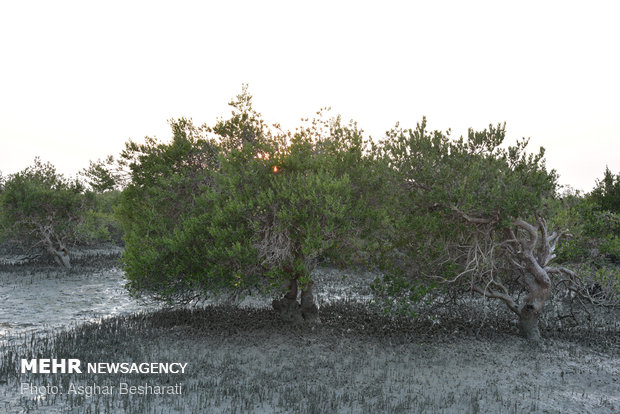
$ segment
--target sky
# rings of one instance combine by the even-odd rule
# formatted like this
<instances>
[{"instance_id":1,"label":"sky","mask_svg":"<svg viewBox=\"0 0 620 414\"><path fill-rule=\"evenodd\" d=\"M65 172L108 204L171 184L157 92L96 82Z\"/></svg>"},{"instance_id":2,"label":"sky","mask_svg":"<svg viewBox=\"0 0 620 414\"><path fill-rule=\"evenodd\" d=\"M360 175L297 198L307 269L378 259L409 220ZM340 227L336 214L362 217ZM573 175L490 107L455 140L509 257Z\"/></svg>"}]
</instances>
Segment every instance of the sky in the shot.
<instances>
[{"instance_id":1,"label":"sky","mask_svg":"<svg viewBox=\"0 0 620 414\"><path fill-rule=\"evenodd\" d=\"M508 144L528 136L532 153L545 146L548 167L558 170L561 184L589 192L608 166L615 173L620 172L620 10L618 2L526 1L512 2L490 1L234 1L17 1L0 0L0 170L5 177L30 165L36 155L54 164L63 174L74 175L90 161L121 152L127 140L141 141L146 136L170 139L169 118L191 117L197 125L230 115L228 103L247 82L255 107L267 121L291 129L326 105L346 120L353 119L372 137L379 140L396 123L411 129L426 115L430 129L451 130L454 137L466 134L469 127L479 130L506 121Z\"/></svg>"}]
</instances>

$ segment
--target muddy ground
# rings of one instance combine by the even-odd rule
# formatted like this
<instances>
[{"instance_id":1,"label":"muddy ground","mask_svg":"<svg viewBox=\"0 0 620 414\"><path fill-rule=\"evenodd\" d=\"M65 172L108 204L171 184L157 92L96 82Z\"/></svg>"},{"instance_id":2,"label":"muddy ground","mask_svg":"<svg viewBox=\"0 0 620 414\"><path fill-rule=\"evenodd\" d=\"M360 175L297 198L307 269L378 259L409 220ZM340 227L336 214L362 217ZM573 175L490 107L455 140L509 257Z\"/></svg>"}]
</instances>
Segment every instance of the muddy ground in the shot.
<instances>
[{"instance_id":1,"label":"muddy ground","mask_svg":"<svg viewBox=\"0 0 620 414\"><path fill-rule=\"evenodd\" d=\"M324 268L316 275L322 323L315 326L295 326L281 322L269 306L269 298L235 299L235 306L219 302L195 309L141 310L121 289L108 291L108 301L127 302L125 308L97 322L79 322L72 312L61 312L63 290L71 289L84 299L70 305L79 308L92 291L102 293L96 282L122 284L122 275L111 260L100 266L89 260L69 272L43 275L27 265L0 268L0 295L26 295L13 301L25 309L36 309L38 284L62 299L47 303L48 320L67 314L73 323L54 325L51 333L42 326L21 330L16 326L0 345L0 412L87 413L103 412L168 413L298 413L408 413L412 412L447 413L482 412L611 413L620 411L620 326L618 311L595 310L591 321L578 324L557 317L564 314L559 303L549 307L543 322L543 343L535 346L518 337L512 316L501 306L473 297L456 302L448 309L430 311L415 318L385 316L372 303L368 282L374 275L351 271L343 281L341 272ZM89 362L187 362L185 374L19 374L19 360L33 358L79 358L84 365ZM158 395L120 394L119 383L131 385L180 386L181 394ZM71 386L116 386L109 394L70 393ZM22 392L22 384L58 386L57 394ZM21 320L0 307L0 320ZM78 289L87 284L93 289Z\"/></svg>"}]
</instances>

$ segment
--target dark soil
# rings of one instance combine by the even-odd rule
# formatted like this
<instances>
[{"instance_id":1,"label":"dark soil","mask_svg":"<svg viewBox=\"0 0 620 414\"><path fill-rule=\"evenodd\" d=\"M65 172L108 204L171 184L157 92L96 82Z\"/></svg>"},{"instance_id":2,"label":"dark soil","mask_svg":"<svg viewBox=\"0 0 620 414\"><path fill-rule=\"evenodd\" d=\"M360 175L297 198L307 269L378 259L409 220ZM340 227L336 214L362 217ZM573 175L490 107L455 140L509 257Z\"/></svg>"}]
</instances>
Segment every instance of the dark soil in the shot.
<instances>
[{"instance_id":1,"label":"dark soil","mask_svg":"<svg viewBox=\"0 0 620 414\"><path fill-rule=\"evenodd\" d=\"M0 367L0 394L7 412L23 412L39 408L43 412L265 412L455 412L613 412L620 407L620 347L617 335L599 333L593 337L547 338L542 345L535 346L512 334L461 321L439 327L406 319L395 319L370 313L362 307L351 304L334 304L321 308L322 324L311 326L284 324L273 311L220 306L194 310L160 311L144 315L110 318L99 324L86 324L50 338L25 337L20 345L5 346ZM64 358L77 358L85 362L187 362L187 372L181 375L18 374L19 360L37 355ZM22 382L42 384L115 384L123 381L132 384L182 384L183 395L94 396L78 398L65 394L42 396L20 395L19 387Z\"/></svg>"}]
</instances>

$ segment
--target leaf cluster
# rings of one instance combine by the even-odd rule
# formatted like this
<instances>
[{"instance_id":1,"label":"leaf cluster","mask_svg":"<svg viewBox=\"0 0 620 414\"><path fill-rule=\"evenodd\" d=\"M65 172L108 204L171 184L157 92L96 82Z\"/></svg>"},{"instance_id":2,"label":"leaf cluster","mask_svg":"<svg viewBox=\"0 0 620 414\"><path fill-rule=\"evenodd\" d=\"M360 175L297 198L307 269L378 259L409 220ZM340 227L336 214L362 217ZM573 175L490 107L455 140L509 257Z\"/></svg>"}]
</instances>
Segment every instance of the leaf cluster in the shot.
<instances>
[{"instance_id":1,"label":"leaf cluster","mask_svg":"<svg viewBox=\"0 0 620 414\"><path fill-rule=\"evenodd\" d=\"M35 158L33 165L7 178L0 200L2 220L11 237L24 240L37 241L40 237L39 228L47 226L51 227L54 233L64 238L71 238L75 239L79 237L79 226L87 207L88 200L84 197L84 186L77 180L65 179L61 174L57 173L54 166L49 163L43 163L39 158Z\"/></svg>"}]
</instances>

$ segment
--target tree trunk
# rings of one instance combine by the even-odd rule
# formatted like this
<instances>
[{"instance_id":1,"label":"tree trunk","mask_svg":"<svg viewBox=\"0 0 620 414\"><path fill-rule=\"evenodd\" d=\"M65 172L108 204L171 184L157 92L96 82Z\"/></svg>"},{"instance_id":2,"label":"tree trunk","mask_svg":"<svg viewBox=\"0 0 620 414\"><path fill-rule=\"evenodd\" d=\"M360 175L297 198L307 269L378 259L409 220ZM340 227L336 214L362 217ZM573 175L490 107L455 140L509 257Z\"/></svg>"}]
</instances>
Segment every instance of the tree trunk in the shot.
<instances>
[{"instance_id":1,"label":"tree trunk","mask_svg":"<svg viewBox=\"0 0 620 414\"><path fill-rule=\"evenodd\" d=\"M58 250L55 246L51 239L53 232L50 226L45 227L43 226L39 226L39 231L42 236L45 243L48 251L53 257L57 264L67 269L71 269L70 258L69 253L64 243L61 238L55 237L58 243Z\"/></svg>"},{"instance_id":2,"label":"tree trunk","mask_svg":"<svg viewBox=\"0 0 620 414\"><path fill-rule=\"evenodd\" d=\"M538 320L540 312L541 312L550 292L550 284L534 280L529 283L529 292L524 301L523 305L518 309L519 321L518 326L522 335L529 340L537 342L541 340L541 335L538 326Z\"/></svg>"},{"instance_id":3,"label":"tree trunk","mask_svg":"<svg viewBox=\"0 0 620 414\"><path fill-rule=\"evenodd\" d=\"M53 256L56 263L63 267L67 269L71 269L70 258L69 253L65 246L61 244L59 249L54 248L52 245L48 245L48 250Z\"/></svg>"},{"instance_id":4,"label":"tree trunk","mask_svg":"<svg viewBox=\"0 0 620 414\"><path fill-rule=\"evenodd\" d=\"M518 325L521 335L530 341L539 342L541 338L540 332L538 326L538 313L532 305L526 303L521 309L519 315L519 321Z\"/></svg>"},{"instance_id":5,"label":"tree trunk","mask_svg":"<svg viewBox=\"0 0 620 414\"><path fill-rule=\"evenodd\" d=\"M289 280L288 291L282 299L275 299L272 303L273 308L278 312L283 320L287 322L301 323L304 321L300 311L300 306L297 300L298 287L297 278L292 278Z\"/></svg>"},{"instance_id":6,"label":"tree trunk","mask_svg":"<svg viewBox=\"0 0 620 414\"><path fill-rule=\"evenodd\" d=\"M297 301L298 289L298 285L297 278L290 278L288 286L288 291L282 299L274 299L272 303L273 308L285 322L302 323L306 322L315 323L320 322L318 313L318 309L314 301L312 291L313 282L311 281L301 293L301 304Z\"/></svg>"},{"instance_id":7,"label":"tree trunk","mask_svg":"<svg viewBox=\"0 0 620 414\"><path fill-rule=\"evenodd\" d=\"M318 307L315 304L312 290L314 282L310 281L308 285L301 293L301 314L305 321L315 323L320 323Z\"/></svg>"},{"instance_id":8,"label":"tree trunk","mask_svg":"<svg viewBox=\"0 0 620 414\"><path fill-rule=\"evenodd\" d=\"M480 233L492 240L493 234L493 227L478 227L478 233L474 234L468 255L472 259L466 264L465 269L457 278L470 271L472 275L472 290L486 297L500 299L519 317L518 325L522 335L529 340L540 341L541 335L538 326L539 315L550 293L551 287L551 274L566 273L572 278L577 277L574 273L564 268L556 268L547 265L555 258L554 252L559 239L565 232L554 232L549 235L546 221L536 213L537 228L521 219L514 220L513 227L504 229L504 240L501 244L503 252L508 261L515 271L516 281L528 292L522 305L518 306L502 282L493 278L493 270L497 268L494 264L490 271L486 268L479 268L480 262L493 263L493 252L497 244L491 243L482 247L478 237ZM497 222L497 218L490 219L472 217L456 209L469 223L479 226L492 226ZM480 260L479 254L488 256L487 260ZM478 272L485 277L475 276ZM476 287L475 282L481 284Z\"/></svg>"}]
</instances>

